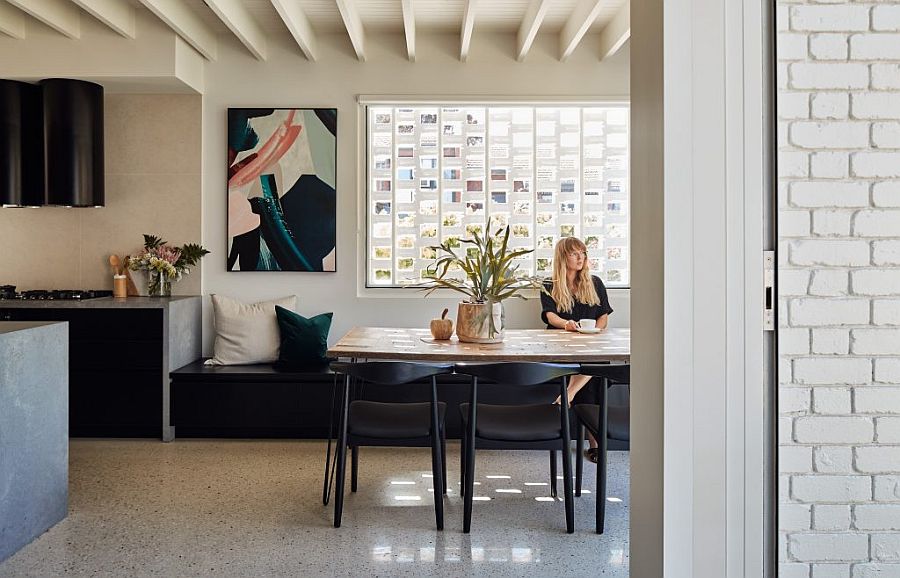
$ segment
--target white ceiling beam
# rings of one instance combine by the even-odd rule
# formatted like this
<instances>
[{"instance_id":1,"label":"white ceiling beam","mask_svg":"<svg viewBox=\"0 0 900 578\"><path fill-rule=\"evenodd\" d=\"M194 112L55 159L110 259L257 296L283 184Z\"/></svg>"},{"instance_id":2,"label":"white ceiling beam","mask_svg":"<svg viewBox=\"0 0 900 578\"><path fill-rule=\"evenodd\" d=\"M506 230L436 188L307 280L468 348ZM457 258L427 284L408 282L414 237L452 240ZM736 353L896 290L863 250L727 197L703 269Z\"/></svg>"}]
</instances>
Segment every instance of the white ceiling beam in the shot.
<instances>
[{"instance_id":1,"label":"white ceiling beam","mask_svg":"<svg viewBox=\"0 0 900 578\"><path fill-rule=\"evenodd\" d=\"M465 0L464 14L461 35L460 59L463 63L467 60L474 28L475 18L475 10L477 0Z\"/></svg>"},{"instance_id":2,"label":"white ceiling beam","mask_svg":"<svg viewBox=\"0 0 900 578\"><path fill-rule=\"evenodd\" d=\"M270 0L276 10L303 53L309 61L316 61L317 45L316 38L308 19L299 4L294 0Z\"/></svg>"},{"instance_id":3,"label":"white ceiling beam","mask_svg":"<svg viewBox=\"0 0 900 578\"><path fill-rule=\"evenodd\" d=\"M183 0L138 0L189 44L208 60L215 60L217 55L217 41L215 33L208 27L201 17L191 10Z\"/></svg>"},{"instance_id":4,"label":"white ceiling beam","mask_svg":"<svg viewBox=\"0 0 900 578\"><path fill-rule=\"evenodd\" d=\"M411 62L415 62L415 18L414 13L413 0L401 0L403 18L408 58Z\"/></svg>"},{"instance_id":5,"label":"white ceiling beam","mask_svg":"<svg viewBox=\"0 0 900 578\"><path fill-rule=\"evenodd\" d=\"M25 13L4 2L0 1L0 32L15 38L20 39L25 39Z\"/></svg>"},{"instance_id":6,"label":"white ceiling beam","mask_svg":"<svg viewBox=\"0 0 900 578\"><path fill-rule=\"evenodd\" d=\"M357 56L360 61L365 61L365 41L363 25L356 5L354 0L336 0L338 8Z\"/></svg>"},{"instance_id":7,"label":"white ceiling beam","mask_svg":"<svg viewBox=\"0 0 900 578\"><path fill-rule=\"evenodd\" d=\"M120 0L73 0L79 7L116 32L125 37L131 39L135 39L135 12L132 4Z\"/></svg>"},{"instance_id":8,"label":"white ceiling beam","mask_svg":"<svg viewBox=\"0 0 900 578\"><path fill-rule=\"evenodd\" d=\"M601 48L600 52L601 60L611 57L618 52L630 37L630 2L626 0L613 18L603 29L600 34L600 40Z\"/></svg>"},{"instance_id":9,"label":"white ceiling beam","mask_svg":"<svg viewBox=\"0 0 900 578\"><path fill-rule=\"evenodd\" d=\"M80 39L80 11L78 7L67 0L7 0L12 4L31 16L71 39Z\"/></svg>"},{"instance_id":10,"label":"white ceiling beam","mask_svg":"<svg viewBox=\"0 0 900 578\"><path fill-rule=\"evenodd\" d=\"M560 61L567 59L577 47L597 17L602 7L603 0L581 0L565 24L560 34Z\"/></svg>"},{"instance_id":11,"label":"white ceiling beam","mask_svg":"<svg viewBox=\"0 0 900 578\"><path fill-rule=\"evenodd\" d=\"M517 61L522 62L530 49L551 3L551 0L532 0L519 28L517 36Z\"/></svg>"},{"instance_id":12,"label":"white ceiling beam","mask_svg":"<svg viewBox=\"0 0 900 578\"><path fill-rule=\"evenodd\" d=\"M265 61L267 45L265 33L244 5L240 0L203 0L207 5L252 54L258 60Z\"/></svg>"}]
</instances>

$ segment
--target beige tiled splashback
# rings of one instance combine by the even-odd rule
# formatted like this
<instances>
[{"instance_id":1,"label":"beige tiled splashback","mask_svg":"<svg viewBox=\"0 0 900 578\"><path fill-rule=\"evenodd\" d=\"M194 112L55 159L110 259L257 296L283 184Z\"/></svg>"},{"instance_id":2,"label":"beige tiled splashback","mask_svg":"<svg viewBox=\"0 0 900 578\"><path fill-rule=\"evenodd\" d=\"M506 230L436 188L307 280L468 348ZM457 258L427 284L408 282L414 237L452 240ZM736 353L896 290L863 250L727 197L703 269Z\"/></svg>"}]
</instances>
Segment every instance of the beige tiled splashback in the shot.
<instances>
[{"instance_id":1,"label":"beige tiled splashback","mask_svg":"<svg viewBox=\"0 0 900 578\"><path fill-rule=\"evenodd\" d=\"M143 232L156 234L177 245L201 241L201 97L196 95L107 95L105 101L106 205L102 208L78 208L0 209L0 284L14 284L20 289L57 288L111 289L113 284L107 257L113 252L123 255L141 248ZM200 268L196 266L191 273L172 287L175 294L200 294Z\"/></svg>"}]
</instances>

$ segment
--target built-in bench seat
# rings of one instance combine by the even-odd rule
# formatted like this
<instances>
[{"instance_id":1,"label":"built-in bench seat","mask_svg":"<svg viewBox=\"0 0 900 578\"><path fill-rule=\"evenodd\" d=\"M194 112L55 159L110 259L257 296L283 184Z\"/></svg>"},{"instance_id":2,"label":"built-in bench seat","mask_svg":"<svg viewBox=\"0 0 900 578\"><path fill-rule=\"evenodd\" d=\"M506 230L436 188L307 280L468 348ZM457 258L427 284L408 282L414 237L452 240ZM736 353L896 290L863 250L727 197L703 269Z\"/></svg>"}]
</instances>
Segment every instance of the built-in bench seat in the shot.
<instances>
[{"instance_id":1,"label":"built-in bench seat","mask_svg":"<svg viewBox=\"0 0 900 578\"><path fill-rule=\"evenodd\" d=\"M171 417L176 437L322 438L327 437L334 379L334 375L327 364L315 365L281 370L270 364L227 366L208 366L200 359L170 373L171 383Z\"/></svg>"},{"instance_id":2,"label":"built-in bench seat","mask_svg":"<svg viewBox=\"0 0 900 578\"><path fill-rule=\"evenodd\" d=\"M334 416L336 425L340 402L333 399L335 376L326 364L283 369L271 364L228 366L205 366L202 359L171 372L171 415L176 437L271 438L300 438L323 439L329 436L329 413ZM448 438L459 438L462 428L458 405L469 400L469 378L459 375L439 376L439 398L448 404L446 423ZM520 403L539 403L558 393L557 386L552 384L530 388L498 385L480 393L479 400L483 403L501 403L513 399ZM426 401L430 394L420 385L383 387L367 385L364 398L382 401ZM623 448L611 440L611 449L627 449L627 442ZM611 403L615 404L617 396L611 391Z\"/></svg>"}]
</instances>

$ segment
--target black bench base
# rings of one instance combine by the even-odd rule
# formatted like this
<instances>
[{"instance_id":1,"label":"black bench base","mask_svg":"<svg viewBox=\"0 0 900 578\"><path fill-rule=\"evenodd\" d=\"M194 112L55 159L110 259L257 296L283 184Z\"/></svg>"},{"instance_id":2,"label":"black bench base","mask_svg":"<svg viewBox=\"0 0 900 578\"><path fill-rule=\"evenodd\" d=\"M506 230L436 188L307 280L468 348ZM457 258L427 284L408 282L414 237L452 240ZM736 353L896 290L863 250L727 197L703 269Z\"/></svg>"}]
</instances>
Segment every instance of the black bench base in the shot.
<instances>
[{"instance_id":1,"label":"black bench base","mask_svg":"<svg viewBox=\"0 0 900 578\"><path fill-rule=\"evenodd\" d=\"M277 438L327 438L334 379L334 375L325 364L280 371L270 364L239 366L203 366L204 360L198 360L171 373L171 415L176 437Z\"/></svg>"}]
</instances>

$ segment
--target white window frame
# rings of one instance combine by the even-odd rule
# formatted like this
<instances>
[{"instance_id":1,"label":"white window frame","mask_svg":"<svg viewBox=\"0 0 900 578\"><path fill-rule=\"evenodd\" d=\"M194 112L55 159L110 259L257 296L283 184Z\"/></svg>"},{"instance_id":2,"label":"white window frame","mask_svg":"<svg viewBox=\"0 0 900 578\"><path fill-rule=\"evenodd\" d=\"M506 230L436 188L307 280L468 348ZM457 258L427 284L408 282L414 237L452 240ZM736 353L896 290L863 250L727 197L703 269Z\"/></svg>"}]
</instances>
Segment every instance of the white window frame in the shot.
<instances>
[{"instance_id":1,"label":"white window frame","mask_svg":"<svg viewBox=\"0 0 900 578\"><path fill-rule=\"evenodd\" d=\"M358 95L357 100L357 220L356 235L357 257L357 297L372 298L405 298L410 297L421 299L422 293L413 288L367 286L368 235L368 178L367 121L366 106L393 106L399 103L412 106L472 105L497 106L509 105L532 106L549 106L560 105L589 107L620 106L631 107L630 100L619 96L571 96L545 97L449 95ZM630 291L630 273L628 286L607 289L614 294L627 295ZM522 292L526 298L538 298L538 293L532 289ZM451 290L438 288L436 295L450 296ZM629 200L631 197L631 178L629 161ZM629 249L631 245L631 227L629 226ZM629 145L629 158L632 149Z\"/></svg>"}]
</instances>

